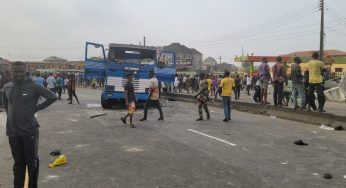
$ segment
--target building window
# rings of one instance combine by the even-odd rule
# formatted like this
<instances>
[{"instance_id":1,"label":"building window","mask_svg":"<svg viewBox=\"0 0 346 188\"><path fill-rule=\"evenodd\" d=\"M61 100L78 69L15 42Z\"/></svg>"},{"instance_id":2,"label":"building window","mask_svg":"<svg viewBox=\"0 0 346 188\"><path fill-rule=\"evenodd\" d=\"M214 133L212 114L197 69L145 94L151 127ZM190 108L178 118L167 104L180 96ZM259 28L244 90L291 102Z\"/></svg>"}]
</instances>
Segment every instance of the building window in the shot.
<instances>
[{"instance_id":1,"label":"building window","mask_svg":"<svg viewBox=\"0 0 346 188\"><path fill-rule=\"evenodd\" d=\"M335 72L343 72L343 68L335 68Z\"/></svg>"}]
</instances>

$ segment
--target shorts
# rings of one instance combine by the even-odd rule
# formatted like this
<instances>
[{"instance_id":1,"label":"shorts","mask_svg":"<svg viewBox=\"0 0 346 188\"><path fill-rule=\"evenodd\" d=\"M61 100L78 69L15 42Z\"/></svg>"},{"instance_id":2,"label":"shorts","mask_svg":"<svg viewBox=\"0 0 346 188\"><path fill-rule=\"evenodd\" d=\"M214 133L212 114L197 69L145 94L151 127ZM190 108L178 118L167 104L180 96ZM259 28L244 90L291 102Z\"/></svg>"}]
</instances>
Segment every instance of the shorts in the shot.
<instances>
[{"instance_id":1,"label":"shorts","mask_svg":"<svg viewBox=\"0 0 346 188\"><path fill-rule=\"evenodd\" d=\"M261 89L268 89L269 84L269 80L267 79L261 79L260 81L260 85Z\"/></svg>"},{"instance_id":2,"label":"shorts","mask_svg":"<svg viewBox=\"0 0 346 188\"><path fill-rule=\"evenodd\" d=\"M127 107L128 107L128 114L133 114L134 113L136 109L135 102L130 103Z\"/></svg>"}]
</instances>

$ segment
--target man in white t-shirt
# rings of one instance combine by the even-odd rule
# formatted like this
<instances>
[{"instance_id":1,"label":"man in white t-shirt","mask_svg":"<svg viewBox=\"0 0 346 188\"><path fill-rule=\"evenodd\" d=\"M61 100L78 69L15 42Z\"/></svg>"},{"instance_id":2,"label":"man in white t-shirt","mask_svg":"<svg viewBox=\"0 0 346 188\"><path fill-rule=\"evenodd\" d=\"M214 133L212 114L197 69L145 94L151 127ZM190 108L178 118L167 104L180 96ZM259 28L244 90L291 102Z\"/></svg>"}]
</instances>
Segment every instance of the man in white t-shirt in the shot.
<instances>
[{"instance_id":1,"label":"man in white t-shirt","mask_svg":"<svg viewBox=\"0 0 346 188\"><path fill-rule=\"evenodd\" d=\"M249 75L248 74L246 80L248 81L246 83L247 95L250 95L251 84L252 82L252 77Z\"/></svg>"},{"instance_id":2,"label":"man in white t-shirt","mask_svg":"<svg viewBox=\"0 0 346 188\"><path fill-rule=\"evenodd\" d=\"M47 79L46 81L47 83L47 88L51 90L55 95L56 93L56 81L54 77L53 78L53 73L50 73L50 75Z\"/></svg>"},{"instance_id":3,"label":"man in white t-shirt","mask_svg":"<svg viewBox=\"0 0 346 188\"><path fill-rule=\"evenodd\" d=\"M148 106L150 107L152 106L158 109L160 114L159 121L163 121L164 120L160 102L159 100L160 96L158 80L157 79L154 75L154 73L155 72L151 71L149 73L149 79L150 77L149 84L149 96L146 102L144 109L144 117L139 121L143 121L147 120L147 114Z\"/></svg>"}]
</instances>

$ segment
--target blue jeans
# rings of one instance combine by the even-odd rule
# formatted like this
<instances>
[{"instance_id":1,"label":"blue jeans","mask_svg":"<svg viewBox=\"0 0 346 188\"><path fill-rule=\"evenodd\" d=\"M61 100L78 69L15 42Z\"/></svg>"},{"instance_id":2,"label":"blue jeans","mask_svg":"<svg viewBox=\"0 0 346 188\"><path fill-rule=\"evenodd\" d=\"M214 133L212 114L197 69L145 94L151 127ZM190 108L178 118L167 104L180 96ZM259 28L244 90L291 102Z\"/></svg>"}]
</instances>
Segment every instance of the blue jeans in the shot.
<instances>
[{"instance_id":1,"label":"blue jeans","mask_svg":"<svg viewBox=\"0 0 346 188\"><path fill-rule=\"evenodd\" d=\"M301 98L300 105L301 103L300 107L304 107L306 102L306 98L303 84L301 83L292 83L292 92L294 105L295 107L299 105L298 104L297 98L299 94L300 100Z\"/></svg>"},{"instance_id":2,"label":"blue jeans","mask_svg":"<svg viewBox=\"0 0 346 188\"><path fill-rule=\"evenodd\" d=\"M225 119L229 119L230 121L231 117L231 97L226 96L222 96L223 101L224 111Z\"/></svg>"}]
</instances>

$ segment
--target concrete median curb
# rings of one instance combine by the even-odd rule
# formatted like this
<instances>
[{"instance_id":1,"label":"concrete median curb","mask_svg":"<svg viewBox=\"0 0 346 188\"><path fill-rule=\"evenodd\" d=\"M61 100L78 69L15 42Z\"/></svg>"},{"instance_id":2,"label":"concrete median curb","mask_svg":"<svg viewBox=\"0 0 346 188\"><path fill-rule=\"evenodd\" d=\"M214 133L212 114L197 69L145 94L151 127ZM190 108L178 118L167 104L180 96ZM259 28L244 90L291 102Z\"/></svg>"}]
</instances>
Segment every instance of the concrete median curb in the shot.
<instances>
[{"instance_id":1,"label":"concrete median curb","mask_svg":"<svg viewBox=\"0 0 346 188\"><path fill-rule=\"evenodd\" d=\"M339 116L328 113L309 112L307 111L295 110L291 108L279 107L268 105L264 106L259 104L251 103L246 102L232 101L232 109L250 113L255 114L260 114L268 116L276 117L284 119L297 121L307 123L319 125L328 125L334 127L341 125L344 127L346 126L346 116ZM162 98L169 100L173 100L187 102L196 102L196 99L191 95L165 93L164 93L163 92ZM213 102L209 102L209 106L222 107L222 100L217 100Z\"/></svg>"}]
</instances>

